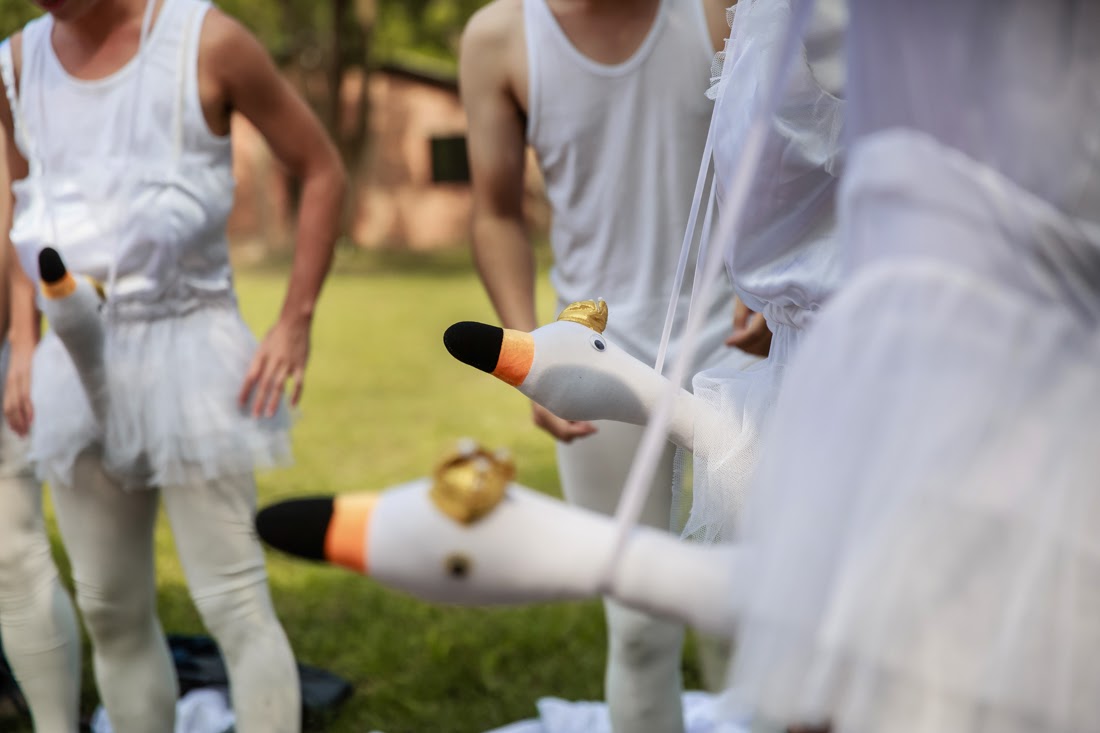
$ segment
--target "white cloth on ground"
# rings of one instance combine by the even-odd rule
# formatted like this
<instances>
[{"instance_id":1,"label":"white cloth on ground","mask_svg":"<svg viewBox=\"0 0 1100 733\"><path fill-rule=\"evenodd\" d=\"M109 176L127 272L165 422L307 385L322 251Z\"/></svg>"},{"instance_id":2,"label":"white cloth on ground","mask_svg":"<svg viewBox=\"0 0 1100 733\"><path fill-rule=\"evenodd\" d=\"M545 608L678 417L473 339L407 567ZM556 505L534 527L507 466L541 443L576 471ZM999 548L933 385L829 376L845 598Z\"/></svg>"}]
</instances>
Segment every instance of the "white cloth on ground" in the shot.
<instances>
[{"instance_id":1,"label":"white cloth on ground","mask_svg":"<svg viewBox=\"0 0 1100 733\"><path fill-rule=\"evenodd\" d=\"M539 718L522 721L492 730L487 733L612 733L610 718L604 703L580 701L573 702L551 697L538 699ZM723 707L716 696L698 691L683 692L684 733L750 733L747 722L730 722Z\"/></svg>"},{"instance_id":2,"label":"white cloth on ground","mask_svg":"<svg viewBox=\"0 0 1100 733\"><path fill-rule=\"evenodd\" d=\"M227 733L232 730L236 719L230 706L227 690L219 688L199 688L191 691L181 697L177 704L176 713L176 720L173 733ZM91 717L90 726L92 733L115 733L104 707L99 706Z\"/></svg>"}]
</instances>

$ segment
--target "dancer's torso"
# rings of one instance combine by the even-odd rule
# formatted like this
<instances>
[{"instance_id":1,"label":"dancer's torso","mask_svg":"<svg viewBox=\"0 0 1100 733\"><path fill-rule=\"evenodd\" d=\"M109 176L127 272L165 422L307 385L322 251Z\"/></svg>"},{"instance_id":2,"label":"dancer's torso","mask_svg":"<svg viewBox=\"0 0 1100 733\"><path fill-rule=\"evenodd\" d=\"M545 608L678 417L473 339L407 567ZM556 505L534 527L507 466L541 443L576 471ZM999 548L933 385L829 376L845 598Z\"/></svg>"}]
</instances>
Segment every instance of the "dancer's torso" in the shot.
<instances>
[{"instance_id":1,"label":"dancer's torso","mask_svg":"<svg viewBox=\"0 0 1100 733\"><path fill-rule=\"evenodd\" d=\"M595 62L576 49L544 0L523 0L527 58L527 138L537 156L553 212L551 242L554 254L553 283L561 302L603 297L610 305L609 335L635 356L651 361L656 353L712 108L704 95L712 52L702 5L698 0L661 0L650 30L630 57L614 66ZM721 329L729 330L732 295L725 287L711 306L713 325L702 351L713 351ZM686 316L686 297L680 311Z\"/></svg>"},{"instance_id":2,"label":"dancer's torso","mask_svg":"<svg viewBox=\"0 0 1100 733\"><path fill-rule=\"evenodd\" d=\"M229 139L210 132L199 101L197 76L198 40L208 3L197 0L166 0L140 54L116 72L94 82L74 78L63 69L51 43L52 18L47 14L24 29L16 120L17 142L30 167L30 176L14 183L15 206L11 236L25 271L37 280L37 253L45 245L57 246L71 269L108 282L114 268L115 282L111 296L123 312L142 316L168 314L210 302L231 302L233 298L225 230L234 190Z\"/></svg>"}]
</instances>

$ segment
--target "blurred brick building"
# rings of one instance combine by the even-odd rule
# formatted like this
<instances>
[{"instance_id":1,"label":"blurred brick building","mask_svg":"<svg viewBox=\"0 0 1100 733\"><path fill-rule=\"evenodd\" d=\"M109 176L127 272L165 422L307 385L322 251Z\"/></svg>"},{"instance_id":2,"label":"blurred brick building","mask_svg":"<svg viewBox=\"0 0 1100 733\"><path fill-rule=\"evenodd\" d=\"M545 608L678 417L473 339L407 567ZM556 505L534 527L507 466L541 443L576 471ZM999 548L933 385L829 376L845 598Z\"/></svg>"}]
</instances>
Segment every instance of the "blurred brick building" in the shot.
<instances>
[{"instance_id":1,"label":"blurred brick building","mask_svg":"<svg viewBox=\"0 0 1100 733\"><path fill-rule=\"evenodd\" d=\"M422 250L451 246L468 241L471 200L465 154L466 123L455 80L391 66L373 72L367 81L369 112L368 142L360 171L354 181L348 234L357 245L370 248L389 247ZM236 205L230 223L230 233L235 241L273 248L290 244L292 234L286 181L280 168L254 128L241 118L234 121L234 164L238 182ZM545 231L549 217L534 159L529 157L526 209L534 231ZM364 77L354 72L345 79L342 97L349 114L363 90Z\"/></svg>"}]
</instances>

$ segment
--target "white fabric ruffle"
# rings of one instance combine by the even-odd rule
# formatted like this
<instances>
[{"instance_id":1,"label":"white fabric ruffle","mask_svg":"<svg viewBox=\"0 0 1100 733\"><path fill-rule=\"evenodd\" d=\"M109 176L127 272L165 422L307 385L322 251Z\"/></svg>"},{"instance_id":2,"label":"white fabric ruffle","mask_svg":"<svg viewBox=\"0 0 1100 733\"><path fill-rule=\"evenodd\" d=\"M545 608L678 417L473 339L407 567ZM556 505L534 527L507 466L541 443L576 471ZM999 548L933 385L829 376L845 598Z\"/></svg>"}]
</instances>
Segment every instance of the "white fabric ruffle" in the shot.
<instances>
[{"instance_id":1,"label":"white fabric ruffle","mask_svg":"<svg viewBox=\"0 0 1100 733\"><path fill-rule=\"evenodd\" d=\"M102 451L105 468L128 488L180 486L288 463L290 455L289 418L284 405L274 418L257 420L238 407L237 398L257 343L232 304L203 306L183 315L150 319L110 318L107 325L106 364L108 396L108 417L104 431L96 424L85 392L67 352L55 334L47 333L35 353L32 376L33 421L30 456L42 480L72 485L73 462L80 453L94 445Z\"/></svg>"},{"instance_id":2,"label":"white fabric ruffle","mask_svg":"<svg viewBox=\"0 0 1100 733\"><path fill-rule=\"evenodd\" d=\"M708 543L736 540L736 524L755 476L761 449L787 366L797 349L812 313L798 312L800 327L767 318L773 336L769 356L747 367L729 366L710 369L697 374L693 381L693 393L724 417L724 431L697 430L694 437L692 498L690 512L682 531L683 538Z\"/></svg>"},{"instance_id":3,"label":"white fabric ruffle","mask_svg":"<svg viewBox=\"0 0 1100 733\"><path fill-rule=\"evenodd\" d=\"M772 425L779 444L764 455L741 529L752 555L739 584L742 616L733 676L744 705L777 724L830 722L835 733L1087 733L1100 716L1100 481L1100 277L1100 238L1088 223L1067 218L991 171L921 135L894 130L863 142L854 160L842 199L842 228L858 262L853 279L820 315L788 372Z\"/></svg>"},{"instance_id":4,"label":"white fabric ruffle","mask_svg":"<svg viewBox=\"0 0 1100 733\"><path fill-rule=\"evenodd\" d=\"M568 701L552 697L538 699L539 718L519 722L489 731L489 733L613 733L606 703L600 702L578 701ZM704 692L688 691L682 695L685 733L749 733L750 728L743 718L729 716L721 698Z\"/></svg>"}]
</instances>

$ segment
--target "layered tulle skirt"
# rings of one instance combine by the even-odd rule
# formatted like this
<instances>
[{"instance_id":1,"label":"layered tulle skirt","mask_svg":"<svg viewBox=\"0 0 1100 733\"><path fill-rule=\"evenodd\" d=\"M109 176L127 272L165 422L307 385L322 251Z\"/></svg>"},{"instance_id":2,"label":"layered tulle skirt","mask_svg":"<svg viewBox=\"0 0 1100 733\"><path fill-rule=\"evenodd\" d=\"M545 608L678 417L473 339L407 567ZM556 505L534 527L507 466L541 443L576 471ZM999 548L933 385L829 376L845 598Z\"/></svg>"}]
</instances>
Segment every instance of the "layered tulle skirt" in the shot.
<instances>
[{"instance_id":1,"label":"layered tulle skirt","mask_svg":"<svg viewBox=\"0 0 1100 733\"><path fill-rule=\"evenodd\" d=\"M813 311L789 307L768 312L768 324L773 336L768 358L746 365L737 363L720 366L698 373L693 380L693 394L724 418L720 430L711 422L697 427L694 437L691 507L681 534L687 539L707 543L737 540L737 522L755 478L756 467L761 458L764 442L787 367L812 320Z\"/></svg>"},{"instance_id":2,"label":"layered tulle skirt","mask_svg":"<svg viewBox=\"0 0 1100 733\"><path fill-rule=\"evenodd\" d=\"M739 530L746 561L738 569L742 619L732 677L741 705L775 724L831 722L837 733L1087 733L1100 727L1100 326L1100 239L1087 223L1069 219L981 166L917 134L894 131L865 143L854 157L842 201L842 236L856 263L851 281L820 315L789 369Z\"/></svg>"},{"instance_id":3,"label":"layered tulle skirt","mask_svg":"<svg viewBox=\"0 0 1100 733\"><path fill-rule=\"evenodd\" d=\"M47 332L35 353L32 374L32 399L34 410L30 456L41 479L73 485L72 469L77 455L90 448L101 452L105 468L128 488L182 486L286 463L290 456L288 411L282 406L274 418L256 419L238 405L238 396L257 344L231 299L188 309L185 313L144 318L131 312L119 317L107 317L106 361L107 417L102 426L95 420L88 397L66 350L56 335Z\"/></svg>"}]
</instances>

